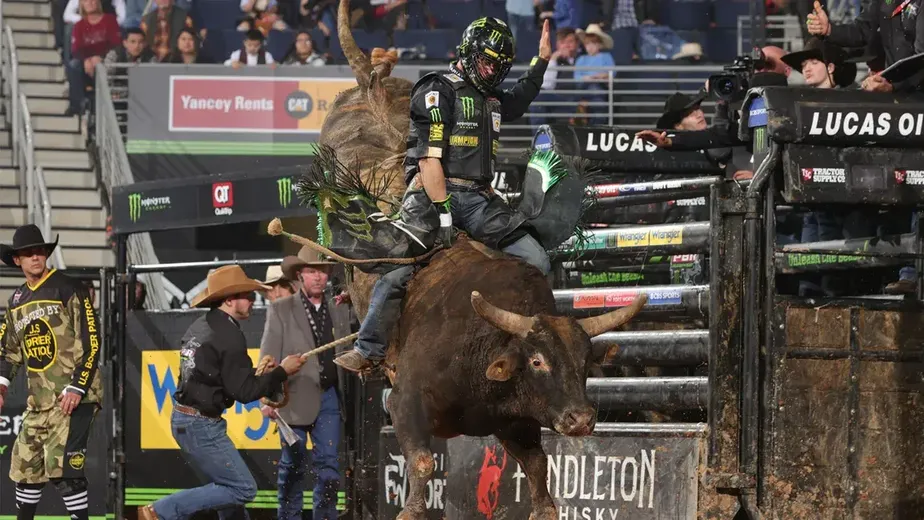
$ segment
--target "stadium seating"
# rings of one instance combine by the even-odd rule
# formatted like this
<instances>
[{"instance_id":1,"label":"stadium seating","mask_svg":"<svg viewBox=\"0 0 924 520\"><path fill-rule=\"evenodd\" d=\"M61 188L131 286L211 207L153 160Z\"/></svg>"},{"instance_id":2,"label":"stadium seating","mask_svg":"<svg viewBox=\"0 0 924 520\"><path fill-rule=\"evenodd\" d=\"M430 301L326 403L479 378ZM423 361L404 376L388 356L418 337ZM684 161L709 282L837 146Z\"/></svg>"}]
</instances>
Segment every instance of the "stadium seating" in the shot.
<instances>
[{"instance_id":1,"label":"stadium seating","mask_svg":"<svg viewBox=\"0 0 924 520\"><path fill-rule=\"evenodd\" d=\"M661 11L662 20L659 22L676 30L704 30L709 29L712 6L712 2L708 0L661 0Z\"/></svg>"},{"instance_id":2,"label":"stadium seating","mask_svg":"<svg viewBox=\"0 0 924 520\"><path fill-rule=\"evenodd\" d=\"M456 47L461 37L461 31L454 29L438 29L434 30L416 30L396 31L394 34L393 45L399 48L410 48L422 45L426 49L427 58L433 60L441 60L447 57L448 53Z\"/></svg>"}]
</instances>

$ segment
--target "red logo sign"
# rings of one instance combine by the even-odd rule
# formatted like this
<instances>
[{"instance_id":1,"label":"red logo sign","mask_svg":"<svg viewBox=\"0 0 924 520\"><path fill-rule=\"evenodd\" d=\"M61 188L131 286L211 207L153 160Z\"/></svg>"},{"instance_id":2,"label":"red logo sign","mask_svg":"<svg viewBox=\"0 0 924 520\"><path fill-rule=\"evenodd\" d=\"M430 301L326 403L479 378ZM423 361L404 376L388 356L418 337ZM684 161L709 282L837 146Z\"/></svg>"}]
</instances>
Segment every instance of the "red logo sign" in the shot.
<instances>
[{"instance_id":1,"label":"red logo sign","mask_svg":"<svg viewBox=\"0 0 924 520\"><path fill-rule=\"evenodd\" d=\"M214 183L212 188L213 202L213 206L216 208L233 207L233 187L231 182L221 182L219 183Z\"/></svg>"},{"instance_id":2,"label":"red logo sign","mask_svg":"<svg viewBox=\"0 0 924 520\"><path fill-rule=\"evenodd\" d=\"M801 170L803 181L807 182L811 182L813 178L814 172L812 168L802 168Z\"/></svg>"},{"instance_id":3,"label":"red logo sign","mask_svg":"<svg viewBox=\"0 0 924 520\"><path fill-rule=\"evenodd\" d=\"M492 520L495 511L499 502L499 492L500 480L507 463L506 451L503 449L503 459L499 466L496 454L497 446L490 448L485 446L485 453L482 466L479 473L479 479L476 492L478 511L485 515L487 520Z\"/></svg>"},{"instance_id":4,"label":"red logo sign","mask_svg":"<svg viewBox=\"0 0 924 520\"><path fill-rule=\"evenodd\" d=\"M901 184L905 182L906 176L906 170L895 170L894 173L895 179L898 184Z\"/></svg>"}]
</instances>

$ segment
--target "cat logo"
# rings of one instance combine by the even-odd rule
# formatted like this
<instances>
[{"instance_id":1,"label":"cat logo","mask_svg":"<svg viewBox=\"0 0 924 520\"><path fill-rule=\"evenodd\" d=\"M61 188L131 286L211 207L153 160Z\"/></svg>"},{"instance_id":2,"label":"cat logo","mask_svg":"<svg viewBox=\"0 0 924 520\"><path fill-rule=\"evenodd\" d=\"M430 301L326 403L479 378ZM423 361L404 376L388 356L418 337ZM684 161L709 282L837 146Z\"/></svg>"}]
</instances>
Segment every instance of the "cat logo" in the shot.
<instances>
[{"instance_id":1,"label":"cat logo","mask_svg":"<svg viewBox=\"0 0 924 520\"><path fill-rule=\"evenodd\" d=\"M85 462L85 454L78 452L70 456L68 463L74 470L79 470L83 469Z\"/></svg>"}]
</instances>

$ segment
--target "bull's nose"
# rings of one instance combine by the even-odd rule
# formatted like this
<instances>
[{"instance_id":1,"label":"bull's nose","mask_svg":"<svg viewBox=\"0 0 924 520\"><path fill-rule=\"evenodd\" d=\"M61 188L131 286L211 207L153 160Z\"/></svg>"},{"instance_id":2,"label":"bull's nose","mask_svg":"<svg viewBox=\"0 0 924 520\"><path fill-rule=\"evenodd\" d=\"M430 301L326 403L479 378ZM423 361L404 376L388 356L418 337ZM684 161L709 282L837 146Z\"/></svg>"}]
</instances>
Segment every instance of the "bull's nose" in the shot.
<instances>
[{"instance_id":1,"label":"bull's nose","mask_svg":"<svg viewBox=\"0 0 924 520\"><path fill-rule=\"evenodd\" d=\"M559 424L556 430L565 435L570 436L583 436L590 435L595 427L596 417L596 413L594 409L590 408L584 408L570 410L564 413L558 422Z\"/></svg>"}]
</instances>

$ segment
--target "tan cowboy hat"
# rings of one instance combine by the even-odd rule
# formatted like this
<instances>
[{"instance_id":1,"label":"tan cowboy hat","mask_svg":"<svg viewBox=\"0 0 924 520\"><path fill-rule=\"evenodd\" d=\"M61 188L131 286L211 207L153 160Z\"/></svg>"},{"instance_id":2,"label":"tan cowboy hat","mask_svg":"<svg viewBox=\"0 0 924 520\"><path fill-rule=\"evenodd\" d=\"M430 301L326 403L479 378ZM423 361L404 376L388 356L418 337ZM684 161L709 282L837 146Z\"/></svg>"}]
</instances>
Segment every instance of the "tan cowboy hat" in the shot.
<instances>
[{"instance_id":1,"label":"tan cowboy hat","mask_svg":"<svg viewBox=\"0 0 924 520\"><path fill-rule=\"evenodd\" d=\"M268 267L267 268L265 278L261 283L268 285L272 285L279 282L284 281L288 281L284 274L280 265L273 265Z\"/></svg>"},{"instance_id":2,"label":"tan cowboy hat","mask_svg":"<svg viewBox=\"0 0 924 520\"><path fill-rule=\"evenodd\" d=\"M284 276L290 280L298 280L297 272L305 267L318 266L333 266L338 264L328 260L319 253L304 245L299 251L297 256L288 256L284 258L281 267Z\"/></svg>"},{"instance_id":3,"label":"tan cowboy hat","mask_svg":"<svg viewBox=\"0 0 924 520\"><path fill-rule=\"evenodd\" d=\"M204 307L233 295L243 293L248 293L258 290L269 290L270 287L248 277L239 265L228 265L216 269L207 275L207 288L194 297L191 303L191 307Z\"/></svg>"},{"instance_id":4,"label":"tan cowboy hat","mask_svg":"<svg viewBox=\"0 0 924 520\"><path fill-rule=\"evenodd\" d=\"M613 48L614 43L612 37L604 31L599 24L589 24L586 30L577 29L576 33L582 44L586 36L592 34L598 36L602 41L602 48L605 50L609 50Z\"/></svg>"}]
</instances>

